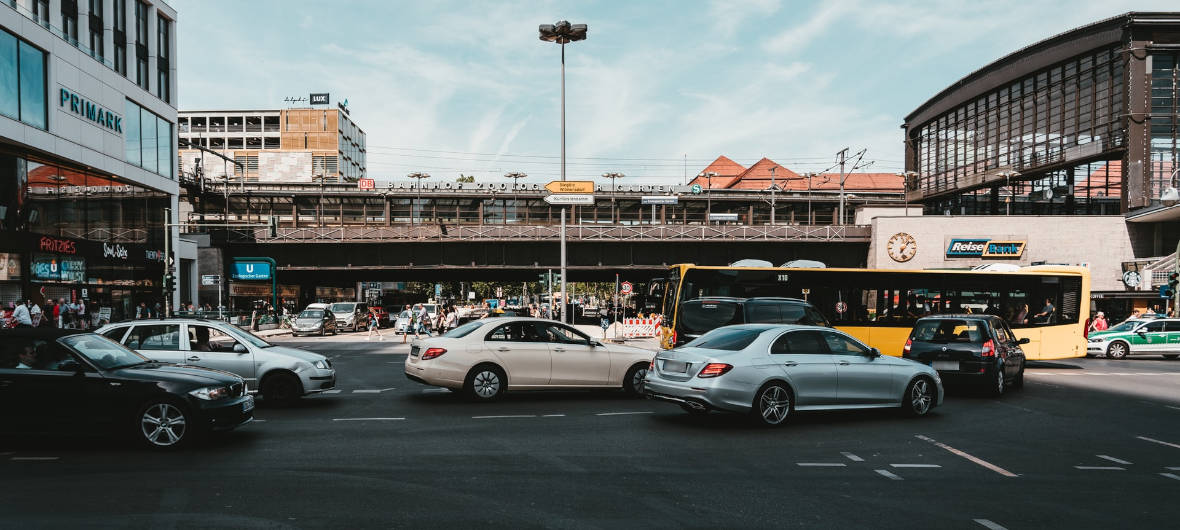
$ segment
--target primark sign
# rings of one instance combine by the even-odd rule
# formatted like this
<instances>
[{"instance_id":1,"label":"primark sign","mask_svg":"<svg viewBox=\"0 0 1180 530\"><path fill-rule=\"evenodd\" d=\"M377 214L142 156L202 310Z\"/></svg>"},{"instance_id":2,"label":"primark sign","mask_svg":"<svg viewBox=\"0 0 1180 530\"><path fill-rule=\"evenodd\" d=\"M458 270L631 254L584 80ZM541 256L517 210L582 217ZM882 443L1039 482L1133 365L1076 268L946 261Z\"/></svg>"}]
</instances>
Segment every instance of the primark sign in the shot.
<instances>
[{"instance_id":1,"label":"primark sign","mask_svg":"<svg viewBox=\"0 0 1180 530\"><path fill-rule=\"evenodd\" d=\"M59 108L95 125L106 129L110 132L123 135L122 122L122 116L79 94L62 86L59 91Z\"/></svg>"}]
</instances>

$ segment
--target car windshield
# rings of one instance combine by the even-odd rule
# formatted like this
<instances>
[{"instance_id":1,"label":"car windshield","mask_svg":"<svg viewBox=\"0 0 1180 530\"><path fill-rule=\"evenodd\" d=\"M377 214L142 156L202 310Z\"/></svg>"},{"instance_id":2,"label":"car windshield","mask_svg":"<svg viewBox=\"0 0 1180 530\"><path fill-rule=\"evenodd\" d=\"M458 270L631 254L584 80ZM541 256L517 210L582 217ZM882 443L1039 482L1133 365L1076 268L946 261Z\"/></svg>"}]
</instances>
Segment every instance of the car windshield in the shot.
<instances>
[{"instance_id":1,"label":"car windshield","mask_svg":"<svg viewBox=\"0 0 1180 530\"><path fill-rule=\"evenodd\" d=\"M412 318L410 311L403 311L399 314L399 318L409 319Z\"/></svg>"},{"instance_id":2,"label":"car windshield","mask_svg":"<svg viewBox=\"0 0 1180 530\"><path fill-rule=\"evenodd\" d=\"M685 347L694 347L720 350L737 351L742 350L751 344L764 330L738 327L732 327L713 330L686 344Z\"/></svg>"},{"instance_id":3,"label":"car windshield","mask_svg":"<svg viewBox=\"0 0 1180 530\"><path fill-rule=\"evenodd\" d=\"M305 310L299 314L299 318L319 319L324 316L324 310Z\"/></svg>"},{"instance_id":4,"label":"car windshield","mask_svg":"<svg viewBox=\"0 0 1180 530\"><path fill-rule=\"evenodd\" d=\"M345 314L353 312L356 304L352 303L336 303L331 306L330 309L333 313L341 313Z\"/></svg>"},{"instance_id":5,"label":"car windshield","mask_svg":"<svg viewBox=\"0 0 1180 530\"><path fill-rule=\"evenodd\" d=\"M99 368L107 370L143 364L151 362L149 359L103 336L94 334L81 334L62 337L59 341L84 356Z\"/></svg>"},{"instance_id":6,"label":"car windshield","mask_svg":"<svg viewBox=\"0 0 1180 530\"><path fill-rule=\"evenodd\" d=\"M233 324L227 324L224 328L228 333L259 348L266 348L274 346L274 345Z\"/></svg>"},{"instance_id":7,"label":"car windshield","mask_svg":"<svg viewBox=\"0 0 1180 530\"><path fill-rule=\"evenodd\" d=\"M1108 329L1107 331L1114 332L1124 332L1133 330L1133 329L1142 322L1138 321L1126 321L1119 324Z\"/></svg>"},{"instance_id":8,"label":"car windshield","mask_svg":"<svg viewBox=\"0 0 1180 530\"><path fill-rule=\"evenodd\" d=\"M480 327L486 322L482 321L472 321L455 328L441 335L441 337L448 338L459 338L467 336Z\"/></svg>"}]
</instances>

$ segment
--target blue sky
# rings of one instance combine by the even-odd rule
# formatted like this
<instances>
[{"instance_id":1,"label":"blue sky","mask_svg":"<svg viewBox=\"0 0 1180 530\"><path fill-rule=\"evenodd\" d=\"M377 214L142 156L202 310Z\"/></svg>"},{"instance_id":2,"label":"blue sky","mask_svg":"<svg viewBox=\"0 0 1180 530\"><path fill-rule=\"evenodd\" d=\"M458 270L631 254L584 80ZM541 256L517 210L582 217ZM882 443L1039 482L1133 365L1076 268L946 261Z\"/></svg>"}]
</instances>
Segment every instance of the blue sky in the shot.
<instances>
[{"instance_id":1,"label":"blue sky","mask_svg":"<svg viewBox=\"0 0 1180 530\"><path fill-rule=\"evenodd\" d=\"M1001 56L1062 31L1125 12L1179 9L1174 1L943 1L939 2L727 0L563 1L427 1L171 0L179 15L179 101L181 110L284 108L283 97L329 91L333 102L348 99L353 118L367 134L369 173L380 180L399 179L417 170L441 179L466 174L485 180L502 180L504 172L523 171L539 182L559 176L559 46L537 40L537 25L564 19L589 25L589 39L567 46L567 175L574 180L618 171L632 182L677 184L723 153L748 167L764 155L798 172L826 170L840 148L867 149L868 172L898 172L903 164L901 125L904 116L944 87Z\"/></svg>"}]
</instances>

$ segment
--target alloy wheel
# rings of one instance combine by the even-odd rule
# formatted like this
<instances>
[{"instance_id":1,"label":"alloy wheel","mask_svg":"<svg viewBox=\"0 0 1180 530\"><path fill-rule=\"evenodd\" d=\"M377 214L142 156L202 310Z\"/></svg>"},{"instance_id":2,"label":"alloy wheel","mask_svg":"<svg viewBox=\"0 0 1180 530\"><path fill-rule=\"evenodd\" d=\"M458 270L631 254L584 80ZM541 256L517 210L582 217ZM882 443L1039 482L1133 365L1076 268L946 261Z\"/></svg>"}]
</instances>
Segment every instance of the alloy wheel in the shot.
<instances>
[{"instance_id":1,"label":"alloy wheel","mask_svg":"<svg viewBox=\"0 0 1180 530\"><path fill-rule=\"evenodd\" d=\"M1124 358L1127 354L1127 349L1125 345L1121 342L1116 342L1111 344L1108 350L1107 356L1114 359L1120 359Z\"/></svg>"},{"instance_id":2,"label":"alloy wheel","mask_svg":"<svg viewBox=\"0 0 1180 530\"><path fill-rule=\"evenodd\" d=\"M636 394L643 394L645 385L645 381L647 372L647 368L638 368L634 373L630 381L632 391Z\"/></svg>"},{"instance_id":3,"label":"alloy wheel","mask_svg":"<svg viewBox=\"0 0 1180 530\"><path fill-rule=\"evenodd\" d=\"M477 373L473 380L473 388L476 394L480 397L486 399L493 397L498 394L501 383L497 374L490 370L485 370Z\"/></svg>"},{"instance_id":4,"label":"alloy wheel","mask_svg":"<svg viewBox=\"0 0 1180 530\"><path fill-rule=\"evenodd\" d=\"M910 396L912 412L917 415L923 415L929 411L933 402L933 397L929 382L925 379L919 379L913 383Z\"/></svg>"},{"instance_id":5,"label":"alloy wheel","mask_svg":"<svg viewBox=\"0 0 1180 530\"><path fill-rule=\"evenodd\" d=\"M788 391L780 386L775 385L769 387L762 392L759 399L759 409L763 422L769 425L776 425L784 421L789 413L790 407L790 399Z\"/></svg>"},{"instance_id":6,"label":"alloy wheel","mask_svg":"<svg viewBox=\"0 0 1180 530\"><path fill-rule=\"evenodd\" d=\"M183 440L187 431L186 416L176 407L168 403L157 403L147 408L141 418L141 431L145 439L153 445L160 447L168 447L173 446Z\"/></svg>"}]
</instances>

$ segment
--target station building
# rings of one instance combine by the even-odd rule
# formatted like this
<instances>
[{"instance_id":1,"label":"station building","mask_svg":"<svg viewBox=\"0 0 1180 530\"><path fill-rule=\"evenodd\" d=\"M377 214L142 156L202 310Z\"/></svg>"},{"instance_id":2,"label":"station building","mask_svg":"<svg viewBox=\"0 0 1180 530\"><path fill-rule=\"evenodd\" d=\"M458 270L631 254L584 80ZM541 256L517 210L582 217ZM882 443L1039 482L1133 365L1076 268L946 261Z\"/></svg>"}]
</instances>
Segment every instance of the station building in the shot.
<instances>
[{"instance_id":1,"label":"station building","mask_svg":"<svg viewBox=\"0 0 1180 530\"><path fill-rule=\"evenodd\" d=\"M1085 264L1091 268L1092 308L1118 318L1138 309L1166 307L1158 288L1175 265L1180 228L1180 203L1177 199L1178 115L1180 88L1180 13L1131 12L1080 27L1027 46L966 75L912 111L904 121L907 202L921 205L925 220L883 215L874 220L869 266L908 268L958 268L997 263L1027 265L1039 263Z\"/></svg>"},{"instance_id":2,"label":"station building","mask_svg":"<svg viewBox=\"0 0 1180 530\"><path fill-rule=\"evenodd\" d=\"M131 317L138 302L162 303L165 262L166 208L176 220L178 189L176 178L176 10L160 0L13 0L0 3L0 265L0 302L5 308L19 300L82 299L92 313L114 319ZM195 248L181 257L195 258ZM182 242L172 239L174 250Z\"/></svg>"}]
</instances>

